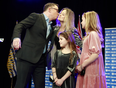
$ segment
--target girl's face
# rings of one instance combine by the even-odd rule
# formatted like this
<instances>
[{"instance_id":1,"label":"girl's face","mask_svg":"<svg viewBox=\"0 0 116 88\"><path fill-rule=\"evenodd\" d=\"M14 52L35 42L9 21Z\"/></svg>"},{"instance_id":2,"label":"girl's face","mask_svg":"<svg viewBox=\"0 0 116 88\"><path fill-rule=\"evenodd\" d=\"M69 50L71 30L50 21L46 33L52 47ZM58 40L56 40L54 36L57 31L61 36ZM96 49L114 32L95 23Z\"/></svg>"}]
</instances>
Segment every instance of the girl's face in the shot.
<instances>
[{"instance_id":1,"label":"girl's face","mask_svg":"<svg viewBox=\"0 0 116 88\"><path fill-rule=\"evenodd\" d=\"M58 18L58 19L60 22L64 21L66 14L66 10L62 10L59 15Z\"/></svg>"},{"instance_id":2,"label":"girl's face","mask_svg":"<svg viewBox=\"0 0 116 88\"><path fill-rule=\"evenodd\" d=\"M59 39L60 47L64 47L68 45L68 41L61 35L60 34Z\"/></svg>"},{"instance_id":3,"label":"girl's face","mask_svg":"<svg viewBox=\"0 0 116 88\"><path fill-rule=\"evenodd\" d=\"M83 30L84 28L85 30L86 20L84 16L83 14L82 18L82 22L81 22Z\"/></svg>"}]
</instances>

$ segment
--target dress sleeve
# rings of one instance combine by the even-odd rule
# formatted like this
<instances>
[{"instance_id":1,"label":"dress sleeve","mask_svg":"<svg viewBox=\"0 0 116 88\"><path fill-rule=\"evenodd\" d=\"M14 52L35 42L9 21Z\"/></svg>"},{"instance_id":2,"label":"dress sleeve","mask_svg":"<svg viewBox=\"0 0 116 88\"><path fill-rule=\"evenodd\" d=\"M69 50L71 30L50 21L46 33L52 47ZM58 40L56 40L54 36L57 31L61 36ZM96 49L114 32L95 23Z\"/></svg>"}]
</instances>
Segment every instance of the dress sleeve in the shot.
<instances>
[{"instance_id":1,"label":"dress sleeve","mask_svg":"<svg viewBox=\"0 0 116 88\"><path fill-rule=\"evenodd\" d=\"M74 56L73 57L71 63L70 62L68 66L67 67L67 68L71 73L74 72L77 62L77 58L78 58L76 53L75 52L74 50L73 52Z\"/></svg>"},{"instance_id":2,"label":"dress sleeve","mask_svg":"<svg viewBox=\"0 0 116 88\"><path fill-rule=\"evenodd\" d=\"M76 29L73 29L72 32L75 38L75 42L77 46L78 45L81 49L82 47L82 40L80 38L78 33Z\"/></svg>"},{"instance_id":3,"label":"dress sleeve","mask_svg":"<svg viewBox=\"0 0 116 88\"><path fill-rule=\"evenodd\" d=\"M99 54L102 52L100 39L99 38L98 34L96 32L92 32L89 34L89 38L88 41L89 39L88 43L89 47L89 52L90 54L94 53Z\"/></svg>"},{"instance_id":4,"label":"dress sleeve","mask_svg":"<svg viewBox=\"0 0 116 88\"><path fill-rule=\"evenodd\" d=\"M34 22L35 23L37 18L37 14L35 13L31 13L29 16L17 24L14 28L12 39L17 38L15 37L20 38L21 33L23 29L29 29L33 24L34 26Z\"/></svg>"},{"instance_id":5,"label":"dress sleeve","mask_svg":"<svg viewBox=\"0 0 116 88\"><path fill-rule=\"evenodd\" d=\"M53 57L51 67L53 67L51 68L56 67L56 62L57 54L57 50L54 55L54 59Z\"/></svg>"}]
</instances>

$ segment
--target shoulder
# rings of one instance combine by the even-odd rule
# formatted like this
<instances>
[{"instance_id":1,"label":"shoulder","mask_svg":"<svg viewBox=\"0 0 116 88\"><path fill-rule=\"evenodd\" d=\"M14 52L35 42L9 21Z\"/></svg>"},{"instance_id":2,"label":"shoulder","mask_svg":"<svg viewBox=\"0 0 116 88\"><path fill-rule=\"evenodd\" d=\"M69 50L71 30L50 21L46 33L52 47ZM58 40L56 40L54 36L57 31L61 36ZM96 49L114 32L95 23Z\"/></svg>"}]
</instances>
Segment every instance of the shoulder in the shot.
<instances>
[{"instance_id":1,"label":"shoulder","mask_svg":"<svg viewBox=\"0 0 116 88\"><path fill-rule=\"evenodd\" d=\"M76 52L74 51L71 52L75 55L76 55Z\"/></svg>"},{"instance_id":2,"label":"shoulder","mask_svg":"<svg viewBox=\"0 0 116 88\"><path fill-rule=\"evenodd\" d=\"M97 32L95 31L91 31L89 34L88 38L92 40L93 41L97 39L99 40L99 36Z\"/></svg>"},{"instance_id":3,"label":"shoulder","mask_svg":"<svg viewBox=\"0 0 116 88\"><path fill-rule=\"evenodd\" d=\"M75 35L79 35L77 29L75 28L70 31Z\"/></svg>"},{"instance_id":4,"label":"shoulder","mask_svg":"<svg viewBox=\"0 0 116 88\"><path fill-rule=\"evenodd\" d=\"M79 38L80 40L80 37L76 28L72 29L71 31L75 38Z\"/></svg>"},{"instance_id":5,"label":"shoulder","mask_svg":"<svg viewBox=\"0 0 116 88\"><path fill-rule=\"evenodd\" d=\"M92 31L88 34L93 35L98 33L96 31Z\"/></svg>"},{"instance_id":6,"label":"shoulder","mask_svg":"<svg viewBox=\"0 0 116 88\"><path fill-rule=\"evenodd\" d=\"M39 15L37 13L33 12L29 15L36 15L34 16Z\"/></svg>"},{"instance_id":7,"label":"shoulder","mask_svg":"<svg viewBox=\"0 0 116 88\"><path fill-rule=\"evenodd\" d=\"M29 15L38 16L43 16L44 17L43 13L37 13L33 12Z\"/></svg>"},{"instance_id":8,"label":"shoulder","mask_svg":"<svg viewBox=\"0 0 116 88\"><path fill-rule=\"evenodd\" d=\"M61 50L56 50L56 54L55 52L56 55L61 55Z\"/></svg>"},{"instance_id":9,"label":"shoulder","mask_svg":"<svg viewBox=\"0 0 116 88\"><path fill-rule=\"evenodd\" d=\"M73 33L78 31L77 30L76 28L75 28L74 28L71 30Z\"/></svg>"},{"instance_id":10,"label":"shoulder","mask_svg":"<svg viewBox=\"0 0 116 88\"><path fill-rule=\"evenodd\" d=\"M56 54L57 53L61 52L61 50L56 50Z\"/></svg>"},{"instance_id":11,"label":"shoulder","mask_svg":"<svg viewBox=\"0 0 116 88\"><path fill-rule=\"evenodd\" d=\"M78 57L76 52L74 51L72 51L73 54L76 59Z\"/></svg>"},{"instance_id":12,"label":"shoulder","mask_svg":"<svg viewBox=\"0 0 116 88\"><path fill-rule=\"evenodd\" d=\"M76 54L76 52L74 51L71 52L74 54Z\"/></svg>"},{"instance_id":13,"label":"shoulder","mask_svg":"<svg viewBox=\"0 0 116 88\"><path fill-rule=\"evenodd\" d=\"M98 33L95 31L91 31L89 34L89 36L94 36L92 37L98 36Z\"/></svg>"},{"instance_id":14,"label":"shoulder","mask_svg":"<svg viewBox=\"0 0 116 88\"><path fill-rule=\"evenodd\" d=\"M35 18L36 19L43 16L41 15L43 14L36 13L34 12L29 15L30 18Z\"/></svg>"}]
</instances>

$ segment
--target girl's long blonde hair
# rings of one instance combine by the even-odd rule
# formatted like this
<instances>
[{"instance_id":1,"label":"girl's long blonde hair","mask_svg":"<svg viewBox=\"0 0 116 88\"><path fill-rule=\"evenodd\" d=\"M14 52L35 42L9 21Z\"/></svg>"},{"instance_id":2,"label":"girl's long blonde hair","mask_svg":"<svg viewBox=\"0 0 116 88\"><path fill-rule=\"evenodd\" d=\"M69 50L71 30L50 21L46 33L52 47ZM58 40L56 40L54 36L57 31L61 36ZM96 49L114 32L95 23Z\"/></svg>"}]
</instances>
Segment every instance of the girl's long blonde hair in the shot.
<instances>
[{"instance_id":1,"label":"girl's long blonde hair","mask_svg":"<svg viewBox=\"0 0 116 88\"><path fill-rule=\"evenodd\" d=\"M90 33L88 32L95 31L99 34L97 35L99 35L102 46L103 48L104 46L104 41L102 33L102 29L100 21L99 16L95 11L89 11L83 14L84 18L85 16L86 24L85 28L86 34L87 35Z\"/></svg>"},{"instance_id":2,"label":"girl's long blonde hair","mask_svg":"<svg viewBox=\"0 0 116 88\"><path fill-rule=\"evenodd\" d=\"M70 30L71 28L71 30L75 28L75 21L74 23L75 19L75 15L73 11L71 9L67 8L63 8L60 12L64 10L66 10L66 15L64 20L64 24L63 27L64 25L66 30ZM57 26L61 26L60 22L57 18L56 22Z\"/></svg>"}]
</instances>

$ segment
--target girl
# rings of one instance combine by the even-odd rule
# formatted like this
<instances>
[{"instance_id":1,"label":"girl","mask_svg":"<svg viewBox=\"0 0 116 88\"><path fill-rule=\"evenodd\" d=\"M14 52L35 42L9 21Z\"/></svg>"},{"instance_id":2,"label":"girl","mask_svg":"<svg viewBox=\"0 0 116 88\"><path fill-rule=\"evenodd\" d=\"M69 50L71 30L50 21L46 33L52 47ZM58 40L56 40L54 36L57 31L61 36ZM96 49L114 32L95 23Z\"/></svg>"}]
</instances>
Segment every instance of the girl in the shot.
<instances>
[{"instance_id":1,"label":"girl","mask_svg":"<svg viewBox=\"0 0 116 88\"><path fill-rule=\"evenodd\" d=\"M98 14L94 11L89 11L91 12L87 12L82 15L82 28L84 28L86 32L86 35L83 40L83 44L82 51L80 59L80 65L76 67L76 69L79 73L80 72L84 69L85 69L85 75L83 76L80 74L78 74L76 86L76 88L107 88L106 83L106 78L104 70L104 66L102 52L103 43L102 28L100 22L100 20Z\"/></svg>"},{"instance_id":2,"label":"girl","mask_svg":"<svg viewBox=\"0 0 116 88\"><path fill-rule=\"evenodd\" d=\"M61 32L59 35L59 41L61 49L56 51L55 56L54 54L54 58L52 62L52 71L54 80L53 87L54 88L75 88L75 80L74 73L75 69L78 56L77 57L77 52L75 43L73 34L69 31L65 32Z\"/></svg>"}]
</instances>

